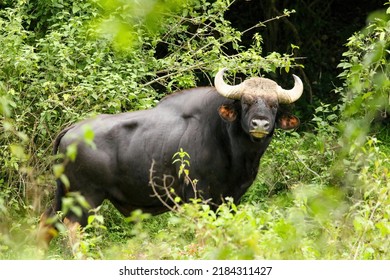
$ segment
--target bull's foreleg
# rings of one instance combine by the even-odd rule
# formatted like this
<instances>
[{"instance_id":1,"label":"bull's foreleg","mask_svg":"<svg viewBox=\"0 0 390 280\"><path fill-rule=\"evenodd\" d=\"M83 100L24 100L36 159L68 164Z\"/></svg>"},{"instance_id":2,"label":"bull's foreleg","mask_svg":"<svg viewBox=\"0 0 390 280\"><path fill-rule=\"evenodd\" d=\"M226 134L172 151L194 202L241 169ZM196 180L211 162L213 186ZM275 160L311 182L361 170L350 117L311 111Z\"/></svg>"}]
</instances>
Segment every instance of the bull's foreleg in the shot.
<instances>
[{"instance_id":1,"label":"bull's foreleg","mask_svg":"<svg viewBox=\"0 0 390 280\"><path fill-rule=\"evenodd\" d=\"M65 218L63 223L67 229L68 235L68 241L74 257L79 258L80 246L82 234L81 235L81 230L82 228L79 222L74 222L67 218Z\"/></svg>"},{"instance_id":2,"label":"bull's foreleg","mask_svg":"<svg viewBox=\"0 0 390 280\"><path fill-rule=\"evenodd\" d=\"M51 215L47 213L43 213L40 218L40 222L39 223L36 237L37 243L38 248L44 251L47 251L50 242L54 237L58 235L58 231L53 224L48 222L48 219Z\"/></svg>"},{"instance_id":3,"label":"bull's foreleg","mask_svg":"<svg viewBox=\"0 0 390 280\"><path fill-rule=\"evenodd\" d=\"M41 217L37 232L37 245L40 250L43 251L43 254L48 250L51 240L58 235L58 231L52 223L48 222L48 218L51 216L44 212ZM68 243L72 251L74 257L80 258L79 254L80 250L79 250L81 238L81 226L79 222L74 222L67 218L63 219L63 225L67 228Z\"/></svg>"}]
</instances>

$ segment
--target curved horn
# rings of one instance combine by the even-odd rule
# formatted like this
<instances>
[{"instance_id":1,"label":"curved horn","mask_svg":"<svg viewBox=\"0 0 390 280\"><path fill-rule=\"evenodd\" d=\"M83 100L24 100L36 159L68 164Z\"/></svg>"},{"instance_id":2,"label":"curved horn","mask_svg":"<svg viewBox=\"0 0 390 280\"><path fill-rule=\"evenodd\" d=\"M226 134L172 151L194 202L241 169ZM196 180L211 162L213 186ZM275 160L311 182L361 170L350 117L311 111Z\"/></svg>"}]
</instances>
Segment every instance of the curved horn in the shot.
<instances>
[{"instance_id":1,"label":"curved horn","mask_svg":"<svg viewBox=\"0 0 390 280\"><path fill-rule=\"evenodd\" d=\"M284 89L279 86L277 91L279 103L284 104L289 104L294 102L300 98L303 92L303 84L300 78L297 76L293 74L294 81L295 81L293 89L287 90Z\"/></svg>"},{"instance_id":2,"label":"curved horn","mask_svg":"<svg viewBox=\"0 0 390 280\"><path fill-rule=\"evenodd\" d=\"M240 99L242 95L242 84L231 86L225 83L223 79L224 72L228 69L226 68L222 68L216 75L214 81L215 87L220 95L230 99L235 99L240 100Z\"/></svg>"}]
</instances>

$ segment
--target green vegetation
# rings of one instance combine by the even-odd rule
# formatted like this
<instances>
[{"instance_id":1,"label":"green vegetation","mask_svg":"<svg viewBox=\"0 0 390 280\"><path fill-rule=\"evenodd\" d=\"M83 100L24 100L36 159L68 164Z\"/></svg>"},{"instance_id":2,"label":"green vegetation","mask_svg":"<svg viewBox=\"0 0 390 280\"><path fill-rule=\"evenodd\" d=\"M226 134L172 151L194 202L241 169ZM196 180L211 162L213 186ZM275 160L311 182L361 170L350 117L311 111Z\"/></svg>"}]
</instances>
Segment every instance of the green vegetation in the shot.
<instances>
[{"instance_id":1,"label":"green vegetation","mask_svg":"<svg viewBox=\"0 0 390 280\"><path fill-rule=\"evenodd\" d=\"M63 259L85 258L98 259L390 259L390 230L389 131L382 119L388 115L390 84L389 80L390 11L372 16L366 28L351 36L339 65L341 74L334 74L334 80L342 80L343 86L334 90L341 97L337 104L316 104L316 110L305 129L292 132L277 131L272 143L262 160L258 178L239 206L229 199L215 212L197 200L190 204L177 207L175 211L154 217L137 211L125 219L108 202L94 210L77 249L73 251L67 244L67 232L62 230L45 255L37 255L35 237L39 218L53 195L55 177L61 177L61 167L55 164L56 156L51 155L52 140L64 126L91 115L151 108L165 95L179 89L210 84L214 73L223 66L245 75L289 72L293 68L299 67L291 54L270 53L266 56L261 55L262 39L259 34L254 35L252 46L241 46L242 32L235 29L223 16L233 1L225 0L210 1L196 0L145 1L150 9L140 9L136 1L113 1L20 0L3 2L0 16L0 259L28 259L32 258ZM173 159L182 163L184 176L190 176L185 168L192 160L183 150ZM86 130L84 141L93 142L93 132ZM291 16L292 11L285 11L281 18ZM72 198L63 205L72 208ZM74 156L76 151L69 151L68 157Z\"/></svg>"}]
</instances>

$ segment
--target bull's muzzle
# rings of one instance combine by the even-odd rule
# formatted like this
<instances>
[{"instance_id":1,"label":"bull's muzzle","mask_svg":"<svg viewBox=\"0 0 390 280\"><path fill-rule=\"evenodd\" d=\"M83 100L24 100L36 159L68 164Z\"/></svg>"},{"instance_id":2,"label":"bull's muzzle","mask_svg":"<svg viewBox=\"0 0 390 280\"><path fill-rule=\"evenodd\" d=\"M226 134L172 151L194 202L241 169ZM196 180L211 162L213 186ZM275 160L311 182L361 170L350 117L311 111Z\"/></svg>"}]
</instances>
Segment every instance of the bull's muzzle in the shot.
<instances>
[{"instance_id":1,"label":"bull's muzzle","mask_svg":"<svg viewBox=\"0 0 390 280\"><path fill-rule=\"evenodd\" d=\"M262 138L269 134L270 123L268 120L262 119L254 119L251 121L250 134L255 138Z\"/></svg>"}]
</instances>

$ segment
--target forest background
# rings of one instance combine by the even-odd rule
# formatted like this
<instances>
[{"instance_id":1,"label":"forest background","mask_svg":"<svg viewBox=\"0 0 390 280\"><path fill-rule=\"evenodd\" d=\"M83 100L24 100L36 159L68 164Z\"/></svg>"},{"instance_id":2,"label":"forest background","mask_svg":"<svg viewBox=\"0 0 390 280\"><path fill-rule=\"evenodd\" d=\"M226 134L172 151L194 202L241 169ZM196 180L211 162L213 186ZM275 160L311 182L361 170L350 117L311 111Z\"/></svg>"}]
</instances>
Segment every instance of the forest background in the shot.
<instances>
[{"instance_id":1,"label":"forest background","mask_svg":"<svg viewBox=\"0 0 390 280\"><path fill-rule=\"evenodd\" d=\"M389 81L390 1L349 1L213 0L80 0L1 0L0 8L0 259L325 259L389 259L390 236L389 127ZM301 77L305 86L304 96L291 108L301 119L301 128L292 132L277 131L272 143L262 160L258 177L240 205L228 199L216 212L198 202L182 206L174 211L153 218L137 211L125 219L108 202L94 210L77 248L68 248L66 230L61 231L46 253L37 250L35 239L39 218L53 197L55 178L62 175L61 168L54 163L58 157L51 154L53 140L61 129L74 122L99 113L114 113L151 108L164 96L180 89L212 84L213 76L220 67L229 67L231 84L254 74L270 77L286 88L291 84L291 72ZM73 202L82 198L75 195L66 198L63 211L81 211ZM93 131L85 134L85 141L93 141Z\"/></svg>"}]
</instances>

